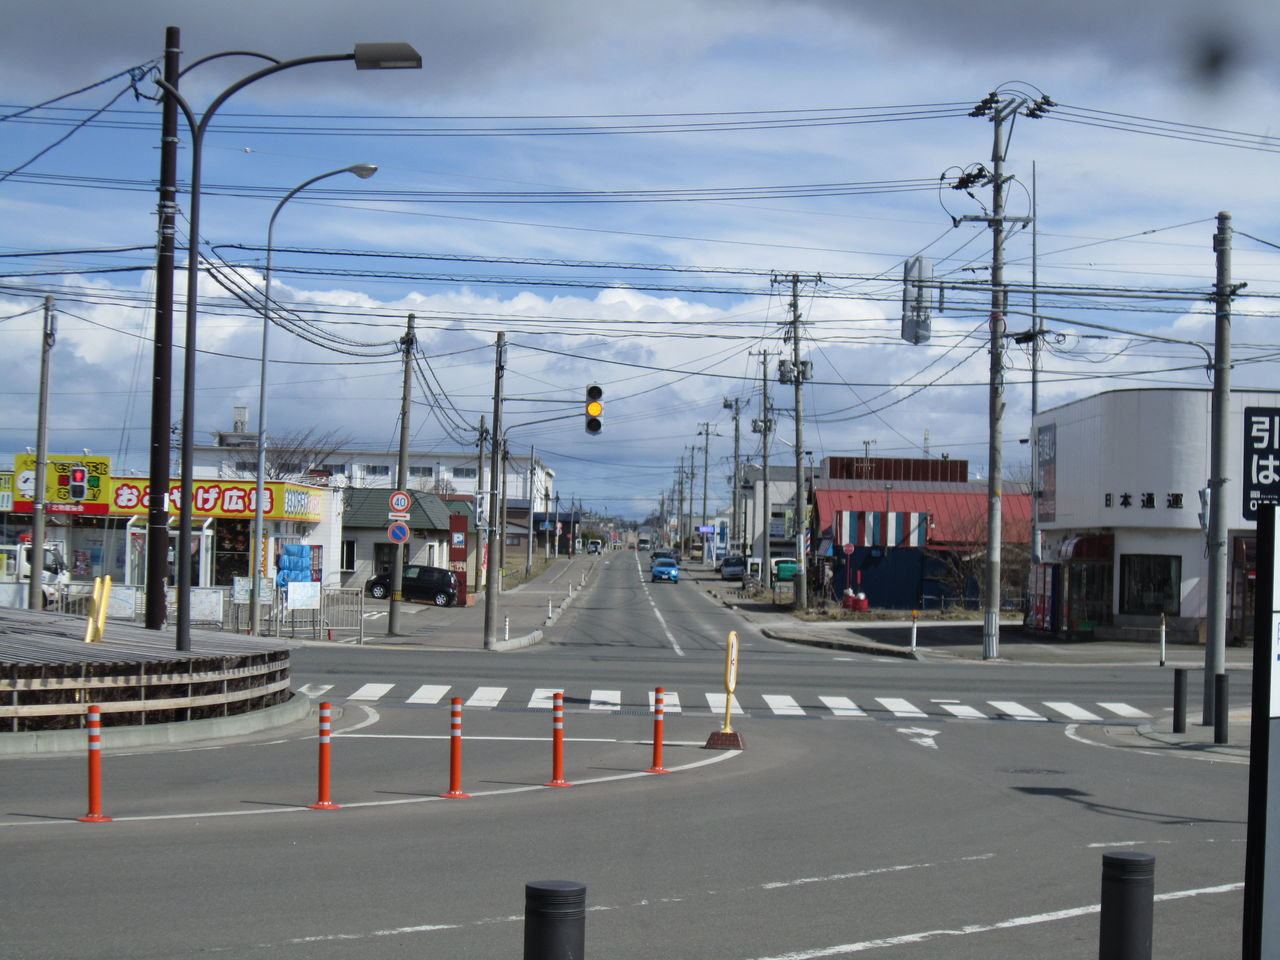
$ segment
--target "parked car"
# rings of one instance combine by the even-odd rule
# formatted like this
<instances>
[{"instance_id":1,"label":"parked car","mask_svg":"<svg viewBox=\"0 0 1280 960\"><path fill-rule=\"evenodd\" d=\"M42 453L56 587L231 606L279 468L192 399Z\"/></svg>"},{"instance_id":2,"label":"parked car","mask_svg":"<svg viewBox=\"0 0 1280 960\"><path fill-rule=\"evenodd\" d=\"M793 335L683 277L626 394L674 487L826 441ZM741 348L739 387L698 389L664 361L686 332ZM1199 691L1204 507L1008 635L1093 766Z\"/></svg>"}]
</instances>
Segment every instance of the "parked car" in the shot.
<instances>
[{"instance_id":1,"label":"parked car","mask_svg":"<svg viewBox=\"0 0 1280 960\"><path fill-rule=\"evenodd\" d=\"M451 571L435 567L413 564L404 566L402 585L402 599L407 600L419 600L431 602L438 606L448 606L456 603L458 583L456 575ZM366 584L366 590L374 598L383 600L392 594L392 574L384 573L369 579Z\"/></svg>"},{"instance_id":2,"label":"parked car","mask_svg":"<svg viewBox=\"0 0 1280 960\"><path fill-rule=\"evenodd\" d=\"M721 561L719 568L722 579L741 579L744 575L746 571L746 562L744 557L738 556L728 556Z\"/></svg>"},{"instance_id":3,"label":"parked car","mask_svg":"<svg viewBox=\"0 0 1280 960\"><path fill-rule=\"evenodd\" d=\"M653 582L665 580L675 583L679 582L680 570L676 560L669 558L659 558L651 567L651 578Z\"/></svg>"}]
</instances>

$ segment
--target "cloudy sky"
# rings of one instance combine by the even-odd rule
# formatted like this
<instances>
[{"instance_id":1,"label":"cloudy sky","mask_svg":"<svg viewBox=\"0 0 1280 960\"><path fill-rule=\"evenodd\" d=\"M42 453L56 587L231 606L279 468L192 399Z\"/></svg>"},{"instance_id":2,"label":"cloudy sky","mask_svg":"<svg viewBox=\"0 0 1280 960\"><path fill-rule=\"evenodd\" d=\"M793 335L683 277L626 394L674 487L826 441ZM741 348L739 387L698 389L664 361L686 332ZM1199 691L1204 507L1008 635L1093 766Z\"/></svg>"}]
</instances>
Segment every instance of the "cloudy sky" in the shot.
<instances>
[{"instance_id":1,"label":"cloudy sky","mask_svg":"<svg viewBox=\"0 0 1280 960\"><path fill-rule=\"evenodd\" d=\"M7 12L0 59L0 265L0 341L6 353L0 459L34 444L42 302L51 294L59 317L52 372L50 449L113 455L117 471L146 471L150 406L159 119L154 73L168 24L181 27L184 65L222 51L252 51L283 59L350 51L355 41L406 40L424 55L422 71L357 72L344 62L301 66L242 89L219 110L204 141L200 233L210 272L202 279L195 436L227 428L237 404L256 414L261 322L253 300L261 289L268 220L277 201L302 181L363 161L381 167L368 181L344 174L312 186L282 209L274 234L269 430L329 429L372 451L395 446L401 382L395 343L413 312L420 337L411 433L417 450L463 450L491 410L495 335L508 334L505 423L513 450L536 450L558 472L562 496L641 518L672 483L679 460L710 434L711 500L724 499L734 428L724 399L741 401L744 456L758 461L762 354L768 355L778 463L794 455L791 389L776 382L793 276L798 276L803 356L814 364L804 395L804 450L827 455L952 456L986 471L990 229L970 219L989 212L991 188L951 189L960 175L991 167L993 123L967 114L985 95L1054 101L1044 116L1007 123L1007 216L1039 220L1011 224L1005 247L1010 332L1029 329L1034 248L1045 333L1040 407L1105 390L1207 382L1200 342L1211 344L1214 216L1232 212L1234 278L1249 285L1236 304L1233 386L1276 386L1280 224L1277 193L1280 15L1274 5L1173 0L1093 0L1053 6L1014 1L700 0L427 3L241 2L49 0ZM910 346L899 337L902 262L926 256L944 289L928 345ZM1024 474L1031 403L1029 348L1010 343L1006 359L1006 466ZM263 62L242 56L213 59L182 79L183 94L196 112ZM587 437L579 410L589 382L605 387L605 432ZM191 157L185 128L179 177L188 179ZM184 192L178 228L185 250L188 200Z\"/></svg>"}]
</instances>

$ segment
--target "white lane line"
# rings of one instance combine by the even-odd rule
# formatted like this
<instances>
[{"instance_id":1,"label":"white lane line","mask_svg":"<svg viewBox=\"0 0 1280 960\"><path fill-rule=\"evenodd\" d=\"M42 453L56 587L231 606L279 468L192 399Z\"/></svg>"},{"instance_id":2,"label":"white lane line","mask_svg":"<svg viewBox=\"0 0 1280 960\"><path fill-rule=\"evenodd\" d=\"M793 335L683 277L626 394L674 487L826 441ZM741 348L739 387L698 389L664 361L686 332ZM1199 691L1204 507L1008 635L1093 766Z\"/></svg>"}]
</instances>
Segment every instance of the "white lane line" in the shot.
<instances>
[{"instance_id":1,"label":"white lane line","mask_svg":"<svg viewBox=\"0 0 1280 960\"><path fill-rule=\"evenodd\" d=\"M664 714L678 714L682 713L682 709L678 692L670 690L664 690ZM648 695L649 709L651 713L654 711L655 701L655 696L654 691L650 690Z\"/></svg>"},{"instance_id":2,"label":"white lane line","mask_svg":"<svg viewBox=\"0 0 1280 960\"><path fill-rule=\"evenodd\" d=\"M1120 716L1133 719L1144 719L1151 718L1149 714L1135 708L1125 703L1115 702L1098 702L1099 706Z\"/></svg>"},{"instance_id":3,"label":"white lane line","mask_svg":"<svg viewBox=\"0 0 1280 960\"><path fill-rule=\"evenodd\" d=\"M705 695L709 708L714 715L724 715L726 708L726 695L722 693L707 692ZM730 695L730 708L733 714L743 714L744 712L736 698L736 696Z\"/></svg>"},{"instance_id":4,"label":"white lane line","mask_svg":"<svg viewBox=\"0 0 1280 960\"><path fill-rule=\"evenodd\" d=\"M986 715L972 706L961 704L957 701L951 700L938 700L936 699L932 701L940 706L945 710L958 718L965 719L987 719Z\"/></svg>"},{"instance_id":5,"label":"white lane line","mask_svg":"<svg viewBox=\"0 0 1280 960\"><path fill-rule=\"evenodd\" d=\"M832 711L835 716L846 716L865 717L866 715L850 698L842 696L819 696L819 700Z\"/></svg>"},{"instance_id":6,"label":"white lane line","mask_svg":"<svg viewBox=\"0 0 1280 960\"><path fill-rule=\"evenodd\" d=\"M621 690L592 690L589 705L589 710L617 712L621 710Z\"/></svg>"},{"instance_id":7,"label":"white lane line","mask_svg":"<svg viewBox=\"0 0 1280 960\"><path fill-rule=\"evenodd\" d=\"M926 942L945 937L958 937L1036 925L1100 913L1100 904L1087 905L1008 919L987 924L970 924L954 929L936 929L810 950L804 950L766 957L755 958L755 960L816 960L820 958L839 957L884 948ZM1244 883L1230 883L1217 886L1192 889L1156 895L1153 900L1164 901L1192 898L1197 896L1236 892L1244 888Z\"/></svg>"},{"instance_id":8,"label":"white lane line","mask_svg":"<svg viewBox=\"0 0 1280 960\"><path fill-rule=\"evenodd\" d=\"M298 688L298 693L309 698L319 698L334 687L332 684L307 684Z\"/></svg>"},{"instance_id":9,"label":"white lane line","mask_svg":"<svg viewBox=\"0 0 1280 960\"><path fill-rule=\"evenodd\" d=\"M651 594L647 583L642 578L641 582L644 593L664 633L676 654L682 658L685 654L668 627L665 619L655 603Z\"/></svg>"},{"instance_id":10,"label":"white lane line","mask_svg":"<svg viewBox=\"0 0 1280 960\"><path fill-rule=\"evenodd\" d=\"M528 709L535 710L551 710L554 706L554 694L559 693L564 694L563 688L538 688L534 690L528 705Z\"/></svg>"},{"instance_id":11,"label":"white lane line","mask_svg":"<svg viewBox=\"0 0 1280 960\"><path fill-rule=\"evenodd\" d=\"M1071 702L1053 702L1047 701L1043 704L1050 709L1062 714L1071 720L1081 722L1100 722L1103 718Z\"/></svg>"},{"instance_id":12,"label":"white lane line","mask_svg":"<svg viewBox=\"0 0 1280 960\"><path fill-rule=\"evenodd\" d=\"M212 811L197 813L167 814L135 816L118 816L113 818L114 822L178 820L265 815L288 813L314 815L315 811L308 806L284 806L257 809ZM445 799L435 794L400 799L341 803L343 809L399 806L440 801ZM667 767L673 773L682 772L717 763L742 754L740 750L717 751L715 755L686 764ZM654 776L645 770L587 779L574 779L575 787L632 779L647 778ZM495 797L534 791L556 789L542 785L528 785L484 791L472 791L471 797ZM44 820L35 822L0 823L0 829L10 827L48 826L70 823L79 827L75 820L59 821ZM631 741L595 741L600 742L635 742ZM701 742L689 746L701 746Z\"/></svg>"},{"instance_id":13,"label":"white lane line","mask_svg":"<svg viewBox=\"0 0 1280 960\"><path fill-rule=\"evenodd\" d=\"M475 708L492 708L497 706L507 691L506 687L482 687L477 688L465 704L466 707Z\"/></svg>"},{"instance_id":14,"label":"white lane line","mask_svg":"<svg viewBox=\"0 0 1280 960\"><path fill-rule=\"evenodd\" d=\"M924 718L928 715L906 700L899 698L875 698L881 705L898 717L909 718Z\"/></svg>"},{"instance_id":15,"label":"white lane line","mask_svg":"<svg viewBox=\"0 0 1280 960\"><path fill-rule=\"evenodd\" d=\"M1183 759L1213 763L1223 763L1241 765L1248 765L1251 761L1246 757L1237 757L1226 755L1216 755L1200 752L1188 752L1174 747L1143 749L1106 743L1086 738L1078 732L1078 724L1073 723L1066 726L1063 731L1065 736L1080 744L1114 750L1123 750L1130 753L1138 753L1150 756L1170 756Z\"/></svg>"},{"instance_id":16,"label":"white lane line","mask_svg":"<svg viewBox=\"0 0 1280 960\"><path fill-rule=\"evenodd\" d=\"M349 696L347 700L371 701L375 701L386 695L395 685L391 683L366 683Z\"/></svg>"},{"instance_id":17,"label":"white lane line","mask_svg":"<svg viewBox=\"0 0 1280 960\"><path fill-rule=\"evenodd\" d=\"M794 698L788 695L764 694L763 698L775 715L784 716L806 716L805 711Z\"/></svg>"},{"instance_id":18,"label":"white lane line","mask_svg":"<svg viewBox=\"0 0 1280 960\"><path fill-rule=\"evenodd\" d=\"M986 701L1002 714L1012 719L1022 721L1038 721L1047 722L1047 718L1015 701Z\"/></svg>"},{"instance_id":19,"label":"white lane line","mask_svg":"<svg viewBox=\"0 0 1280 960\"><path fill-rule=\"evenodd\" d=\"M449 685L421 685L406 701L407 703L418 704L438 704L450 689Z\"/></svg>"}]
</instances>

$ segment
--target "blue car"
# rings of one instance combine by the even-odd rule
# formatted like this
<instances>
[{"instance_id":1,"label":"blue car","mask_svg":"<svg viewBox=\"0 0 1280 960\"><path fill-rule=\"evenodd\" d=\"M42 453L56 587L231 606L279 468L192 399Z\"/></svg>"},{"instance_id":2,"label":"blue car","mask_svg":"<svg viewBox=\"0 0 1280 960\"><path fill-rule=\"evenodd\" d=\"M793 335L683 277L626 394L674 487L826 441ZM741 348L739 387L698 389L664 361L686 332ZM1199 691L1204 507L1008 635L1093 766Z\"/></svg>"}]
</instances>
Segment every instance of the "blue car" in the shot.
<instances>
[{"instance_id":1,"label":"blue car","mask_svg":"<svg viewBox=\"0 0 1280 960\"><path fill-rule=\"evenodd\" d=\"M679 581L680 570L676 560L668 558L662 558L655 561L651 567L651 578L653 582L664 580L675 582Z\"/></svg>"}]
</instances>

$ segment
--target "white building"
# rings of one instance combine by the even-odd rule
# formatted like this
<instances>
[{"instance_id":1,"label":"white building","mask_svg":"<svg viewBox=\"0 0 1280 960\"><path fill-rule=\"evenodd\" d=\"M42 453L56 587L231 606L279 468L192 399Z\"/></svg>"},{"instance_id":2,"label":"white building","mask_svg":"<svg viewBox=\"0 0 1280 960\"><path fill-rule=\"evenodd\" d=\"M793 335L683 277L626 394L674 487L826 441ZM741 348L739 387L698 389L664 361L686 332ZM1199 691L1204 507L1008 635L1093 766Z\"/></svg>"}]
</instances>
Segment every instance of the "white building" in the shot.
<instances>
[{"instance_id":1,"label":"white building","mask_svg":"<svg viewBox=\"0 0 1280 960\"><path fill-rule=\"evenodd\" d=\"M1207 488L1210 474L1211 391L1207 389L1137 389L1110 391L1040 412L1034 423L1037 456L1035 505L1042 536L1042 559L1033 576L1031 623L1056 633L1152 638L1164 614L1173 639L1203 639L1207 604L1208 562L1200 492ZM1228 639L1251 637L1256 543L1252 504L1271 487L1280 489L1280 391L1232 391L1230 400L1226 481L1223 494L1228 530Z\"/></svg>"}]
</instances>

